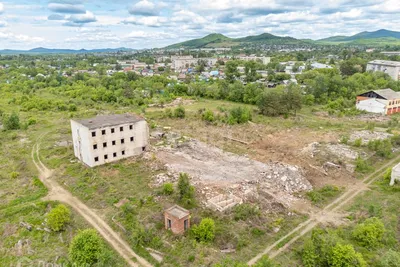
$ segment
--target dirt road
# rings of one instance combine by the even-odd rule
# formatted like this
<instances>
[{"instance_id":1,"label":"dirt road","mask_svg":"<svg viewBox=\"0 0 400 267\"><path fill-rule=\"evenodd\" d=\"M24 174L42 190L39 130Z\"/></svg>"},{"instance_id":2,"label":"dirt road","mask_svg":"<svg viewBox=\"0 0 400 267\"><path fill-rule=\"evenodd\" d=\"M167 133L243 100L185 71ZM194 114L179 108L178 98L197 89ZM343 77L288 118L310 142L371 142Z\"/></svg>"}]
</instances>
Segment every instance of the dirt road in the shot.
<instances>
[{"instance_id":1,"label":"dirt road","mask_svg":"<svg viewBox=\"0 0 400 267\"><path fill-rule=\"evenodd\" d=\"M362 181L365 186L354 187L350 188L343 194L320 211L314 214L310 214L310 219L298 225L297 227L287 234L268 247L262 252L246 263L249 265L254 265L262 256L267 255L272 259L277 256L288 248L292 244L300 238L310 231L321 222L327 221L327 217L334 217L337 211L343 207L362 192L368 189L369 184L370 185L386 171L386 169L392 166L400 160L400 156L396 157L370 175L366 176ZM276 250L274 250L278 245L284 241L288 241L284 245Z\"/></svg>"},{"instance_id":2,"label":"dirt road","mask_svg":"<svg viewBox=\"0 0 400 267\"><path fill-rule=\"evenodd\" d=\"M61 187L57 182L51 179L54 170L50 170L41 162L39 154L39 145L37 142L33 147L31 156L34 163L39 172L39 178L48 189L49 194L44 198L48 200L54 200L62 202L70 206L75 210L93 227L100 233L103 237L126 261L129 266L143 266L148 267L152 266L149 262L137 255L131 248L104 220L77 198L73 196L70 192Z\"/></svg>"}]
</instances>

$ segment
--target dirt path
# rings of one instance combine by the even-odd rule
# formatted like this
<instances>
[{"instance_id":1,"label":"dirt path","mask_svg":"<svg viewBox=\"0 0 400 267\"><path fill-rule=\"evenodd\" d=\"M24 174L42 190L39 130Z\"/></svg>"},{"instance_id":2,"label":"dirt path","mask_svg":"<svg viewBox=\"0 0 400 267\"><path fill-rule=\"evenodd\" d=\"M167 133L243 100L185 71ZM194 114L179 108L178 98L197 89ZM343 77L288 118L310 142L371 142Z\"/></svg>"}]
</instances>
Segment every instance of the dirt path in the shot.
<instances>
[{"instance_id":1,"label":"dirt path","mask_svg":"<svg viewBox=\"0 0 400 267\"><path fill-rule=\"evenodd\" d=\"M49 169L41 162L39 155L39 145L38 143L33 146L31 157L34 163L39 172L39 177L40 179L48 189L49 194L44 198L48 200L54 200L62 202L70 206L75 210L93 227L100 233L103 237L126 261L129 266L143 266L148 267L152 266L149 262L137 255L131 248L104 220L77 198L73 196L70 192L61 187L56 181L50 179L54 171ZM137 260L140 264L136 263Z\"/></svg>"},{"instance_id":2,"label":"dirt path","mask_svg":"<svg viewBox=\"0 0 400 267\"><path fill-rule=\"evenodd\" d=\"M349 202L364 191L368 189L368 186L372 184L386 169L392 166L400 160L400 156L397 157L388 162L373 173L365 177L362 181L365 186L353 187L349 188L347 191L320 211L310 215L310 219L300 224L290 232L265 249L264 251L260 253L246 263L251 266L255 264L262 256L267 255L272 259L277 256L300 238L310 231L321 222L325 222L330 219L334 220L337 215L337 211L344 207ZM284 241L288 241L283 246L275 250L274 250L278 245Z\"/></svg>"}]
</instances>

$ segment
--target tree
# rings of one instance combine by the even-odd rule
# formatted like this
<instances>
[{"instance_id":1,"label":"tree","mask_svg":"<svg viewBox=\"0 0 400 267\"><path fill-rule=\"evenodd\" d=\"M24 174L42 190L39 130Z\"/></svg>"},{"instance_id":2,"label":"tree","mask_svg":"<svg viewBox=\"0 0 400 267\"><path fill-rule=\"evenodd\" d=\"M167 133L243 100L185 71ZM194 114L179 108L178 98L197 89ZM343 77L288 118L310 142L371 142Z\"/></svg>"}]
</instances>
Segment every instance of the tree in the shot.
<instances>
[{"instance_id":1,"label":"tree","mask_svg":"<svg viewBox=\"0 0 400 267\"><path fill-rule=\"evenodd\" d=\"M5 131L6 130L15 130L20 129L20 121L19 117L17 113L13 112L10 116L3 116L3 122Z\"/></svg>"},{"instance_id":2,"label":"tree","mask_svg":"<svg viewBox=\"0 0 400 267\"><path fill-rule=\"evenodd\" d=\"M247 61L245 64L245 68L246 82L254 82L257 78L256 65L257 65L255 61Z\"/></svg>"},{"instance_id":3,"label":"tree","mask_svg":"<svg viewBox=\"0 0 400 267\"><path fill-rule=\"evenodd\" d=\"M180 173L178 183L178 189L179 199L180 201L189 200L193 199L194 195L194 189L190 184L189 176L185 173Z\"/></svg>"},{"instance_id":4,"label":"tree","mask_svg":"<svg viewBox=\"0 0 400 267\"><path fill-rule=\"evenodd\" d=\"M192 228L192 232L194 236L197 241L203 243L207 243L213 241L215 236L215 224L213 219L209 218L204 218L200 223L200 224L193 227Z\"/></svg>"},{"instance_id":5,"label":"tree","mask_svg":"<svg viewBox=\"0 0 400 267\"><path fill-rule=\"evenodd\" d=\"M266 91L260 98L257 104L259 109L260 109L261 114L268 116L276 116L284 113L285 111L283 105L282 107L281 98L281 93L274 91Z\"/></svg>"},{"instance_id":6,"label":"tree","mask_svg":"<svg viewBox=\"0 0 400 267\"><path fill-rule=\"evenodd\" d=\"M87 229L78 233L73 239L70 245L69 250L69 257L72 263L78 266L91 266L101 261L104 250L104 246L103 242L97 233L94 229Z\"/></svg>"},{"instance_id":7,"label":"tree","mask_svg":"<svg viewBox=\"0 0 400 267\"><path fill-rule=\"evenodd\" d=\"M355 251L352 245L344 245L337 243L332 249L330 256L328 260L329 266L334 267L362 267L367 266L366 263L361 254Z\"/></svg>"},{"instance_id":8,"label":"tree","mask_svg":"<svg viewBox=\"0 0 400 267\"><path fill-rule=\"evenodd\" d=\"M58 205L50 211L47 215L47 222L50 227L53 231L60 231L64 229L65 225L69 223L71 219L71 212L65 205L61 204L59 205Z\"/></svg>"},{"instance_id":9,"label":"tree","mask_svg":"<svg viewBox=\"0 0 400 267\"><path fill-rule=\"evenodd\" d=\"M305 267L312 267L316 266L316 261L318 256L315 253L315 248L312 240L307 240L304 244L302 254L302 262L304 266Z\"/></svg>"},{"instance_id":10,"label":"tree","mask_svg":"<svg viewBox=\"0 0 400 267\"><path fill-rule=\"evenodd\" d=\"M288 111L294 111L294 112L296 116L297 111L301 109L302 107L302 95L300 89L297 85L293 84L291 84L287 87L287 91L282 95L283 99Z\"/></svg>"},{"instance_id":11,"label":"tree","mask_svg":"<svg viewBox=\"0 0 400 267\"><path fill-rule=\"evenodd\" d=\"M363 246L370 248L374 248L378 246L381 242L384 234L385 232L385 227L382 221L375 217L374 217L366 219L363 223L357 225L353 231L352 234L355 239Z\"/></svg>"},{"instance_id":12,"label":"tree","mask_svg":"<svg viewBox=\"0 0 400 267\"><path fill-rule=\"evenodd\" d=\"M238 65L238 62L236 61L228 61L225 65L225 70L226 80L230 83L234 82L235 79L240 76L240 75L237 69Z\"/></svg>"}]
</instances>

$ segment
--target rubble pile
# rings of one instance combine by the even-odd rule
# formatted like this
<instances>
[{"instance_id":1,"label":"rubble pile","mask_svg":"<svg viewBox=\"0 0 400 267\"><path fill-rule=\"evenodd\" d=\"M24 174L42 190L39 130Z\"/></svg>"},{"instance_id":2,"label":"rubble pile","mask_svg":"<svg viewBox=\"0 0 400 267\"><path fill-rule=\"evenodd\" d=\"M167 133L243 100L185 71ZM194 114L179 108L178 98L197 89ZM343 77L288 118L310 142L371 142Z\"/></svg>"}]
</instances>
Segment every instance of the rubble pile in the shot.
<instances>
[{"instance_id":1,"label":"rubble pile","mask_svg":"<svg viewBox=\"0 0 400 267\"><path fill-rule=\"evenodd\" d=\"M195 140L192 140L178 144L176 147L162 147L158 148L157 156L167 167L171 173L176 173L183 172L187 173L192 177L194 181L198 181L204 184L218 184L227 187L233 184L255 184L264 185L268 188L273 188L277 190L282 190L290 194L292 193L311 190L312 186L303 175L299 167L276 162L264 163L252 160L247 157L225 152L220 149ZM156 178L160 183L166 178L161 177Z\"/></svg>"},{"instance_id":2,"label":"rubble pile","mask_svg":"<svg viewBox=\"0 0 400 267\"><path fill-rule=\"evenodd\" d=\"M349 141L352 142L353 142L358 139L361 139L362 143L363 144L367 144L369 141L374 140L383 140L389 138L393 136L394 135L386 132L372 131L364 130L362 131L357 131L353 133L350 137Z\"/></svg>"},{"instance_id":3,"label":"rubble pile","mask_svg":"<svg viewBox=\"0 0 400 267\"><path fill-rule=\"evenodd\" d=\"M342 144L329 144L325 147L329 150L328 151L342 159L344 158L347 159L356 160L359 155L359 153L353 150L350 146Z\"/></svg>"}]
</instances>

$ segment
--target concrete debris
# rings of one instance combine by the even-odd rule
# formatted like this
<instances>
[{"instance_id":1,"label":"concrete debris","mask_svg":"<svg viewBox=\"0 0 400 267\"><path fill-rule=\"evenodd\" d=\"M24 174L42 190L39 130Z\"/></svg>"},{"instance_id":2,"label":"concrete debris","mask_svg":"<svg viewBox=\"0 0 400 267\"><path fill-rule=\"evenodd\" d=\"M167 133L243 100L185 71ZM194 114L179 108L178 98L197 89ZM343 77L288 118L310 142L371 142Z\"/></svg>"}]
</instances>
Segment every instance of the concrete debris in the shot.
<instances>
[{"instance_id":1,"label":"concrete debris","mask_svg":"<svg viewBox=\"0 0 400 267\"><path fill-rule=\"evenodd\" d=\"M32 226L28 223L21 221L20 224L20 226L25 228L29 231L33 230L32 229Z\"/></svg>"},{"instance_id":2,"label":"concrete debris","mask_svg":"<svg viewBox=\"0 0 400 267\"><path fill-rule=\"evenodd\" d=\"M340 165L330 162L326 162L325 164L324 162L323 168L326 169L333 168L340 169L341 167Z\"/></svg>"},{"instance_id":3,"label":"concrete debris","mask_svg":"<svg viewBox=\"0 0 400 267\"><path fill-rule=\"evenodd\" d=\"M353 150L350 146L342 144L328 144L326 147L330 153L334 154L340 158L342 158L354 160L359 156L359 153Z\"/></svg>"},{"instance_id":4,"label":"concrete debris","mask_svg":"<svg viewBox=\"0 0 400 267\"><path fill-rule=\"evenodd\" d=\"M354 120L360 121L373 122L384 122L389 121L391 120L390 116L387 116L379 114L361 114L355 117L354 116Z\"/></svg>"},{"instance_id":5,"label":"concrete debris","mask_svg":"<svg viewBox=\"0 0 400 267\"><path fill-rule=\"evenodd\" d=\"M196 180L209 183L218 183L231 184L245 182L249 184L265 184L269 187L284 191L288 193L293 193L312 190L312 186L304 176L302 171L299 167L277 162L264 163L249 159L249 158L231 153L225 152L220 149L195 140L183 141L174 148L160 148L156 156L164 163L171 172L183 172L187 173Z\"/></svg>"},{"instance_id":6,"label":"concrete debris","mask_svg":"<svg viewBox=\"0 0 400 267\"><path fill-rule=\"evenodd\" d=\"M369 141L374 140L383 140L389 138L393 136L394 135L386 132L372 131L364 130L362 131L357 131L353 133L350 137L349 141L352 142L353 142L358 139L361 139L363 145L364 144L368 144Z\"/></svg>"},{"instance_id":7,"label":"concrete debris","mask_svg":"<svg viewBox=\"0 0 400 267\"><path fill-rule=\"evenodd\" d=\"M302 149L301 152L303 154L309 155L311 158L315 157L315 156L319 151L320 143L316 142L312 142L314 143L311 143Z\"/></svg>"},{"instance_id":8,"label":"concrete debris","mask_svg":"<svg viewBox=\"0 0 400 267\"><path fill-rule=\"evenodd\" d=\"M115 207L119 208L125 204L129 202L129 200L125 198L121 199L118 203L114 204Z\"/></svg>"},{"instance_id":9,"label":"concrete debris","mask_svg":"<svg viewBox=\"0 0 400 267\"><path fill-rule=\"evenodd\" d=\"M164 105L164 107L175 107L181 105L190 105L196 102L195 100L186 99L182 99L180 96L179 98L177 98L170 103Z\"/></svg>"},{"instance_id":10,"label":"concrete debris","mask_svg":"<svg viewBox=\"0 0 400 267\"><path fill-rule=\"evenodd\" d=\"M22 240L18 240L18 241L15 245L15 251L17 256L22 256L26 254L26 253L31 254L32 254L31 243L32 242L28 239L20 239Z\"/></svg>"},{"instance_id":11,"label":"concrete debris","mask_svg":"<svg viewBox=\"0 0 400 267\"><path fill-rule=\"evenodd\" d=\"M72 142L70 142L66 140L67 141L60 141L56 142L56 146L63 147L67 147L72 146Z\"/></svg>"}]
</instances>

